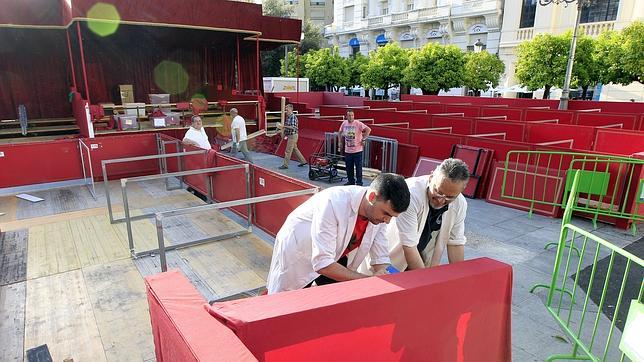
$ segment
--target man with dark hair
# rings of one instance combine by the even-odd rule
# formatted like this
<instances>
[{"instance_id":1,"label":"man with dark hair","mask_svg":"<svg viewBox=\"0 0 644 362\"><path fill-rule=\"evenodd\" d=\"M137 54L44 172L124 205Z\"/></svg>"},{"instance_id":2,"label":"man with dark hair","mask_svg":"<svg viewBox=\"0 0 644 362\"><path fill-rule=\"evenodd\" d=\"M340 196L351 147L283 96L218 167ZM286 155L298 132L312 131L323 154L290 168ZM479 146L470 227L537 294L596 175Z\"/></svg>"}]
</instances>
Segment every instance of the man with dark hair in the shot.
<instances>
[{"instance_id":1,"label":"man with dark hair","mask_svg":"<svg viewBox=\"0 0 644 362\"><path fill-rule=\"evenodd\" d=\"M466 186L470 176L467 166L462 160L450 158L443 161L430 175L408 178L406 182L411 194L411 201L408 209L387 226L387 235L390 245L390 256L393 266L399 270L410 270L439 265L446 247L450 264L464 260L464 245L466 241L464 234L464 224L467 208L467 203L462 193Z\"/></svg>"},{"instance_id":2,"label":"man with dark hair","mask_svg":"<svg viewBox=\"0 0 644 362\"><path fill-rule=\"evenodd\" d=\"M352 186L348 187L332 187L319 192L295 209L287 218L276 237L270 271L268 276L267 287L269 294L311 286L314 282L318 285L368 277L355 271L369 253L375 275L384 274L389 265L388 244L385 234L387 222L407 209L410 201L410 194L404 178L398 175L383 173L374 180L369 187Z\"/></svg>"}]
</instances>

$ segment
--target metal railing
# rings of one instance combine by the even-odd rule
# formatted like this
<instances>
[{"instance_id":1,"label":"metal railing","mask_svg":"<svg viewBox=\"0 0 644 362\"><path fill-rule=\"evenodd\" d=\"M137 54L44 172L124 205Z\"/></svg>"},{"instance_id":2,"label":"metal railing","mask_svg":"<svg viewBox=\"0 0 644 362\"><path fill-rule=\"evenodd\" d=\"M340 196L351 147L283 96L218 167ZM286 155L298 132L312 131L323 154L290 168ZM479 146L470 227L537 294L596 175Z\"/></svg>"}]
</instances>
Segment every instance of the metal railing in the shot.
<instances>
[{"instance_id":1,"label":"metal railing","mask_svg":"<svg viewBox=\"0 0 644 362\"><path fill-rule=\"evenodd\" d=\"M91 155L90 147L87 146L82 139L79 139L79 147L80 151L81 165L83 173L83 180L89 191L94 200L97 200L92 166ZM86 166L89 166L89 178L87 174ZM85 154L87 154L87 163L85 163Z\"/></svg>"},{"instance_id":2,"label":"metal railing","mask_svg":"<svg viewBox=\"0 0 644 362\"><path fill-rule=\"evenodd\" d=\"M131 215L127 192L127 184L130 182L148 181L163 178L204 174L207 188L207 200L212 203L212 198L213 192L211 178L213 173L233 170L238 169L244 169L245 175L246 193L246 197L250 197L250 169L248 164L237 164L232 165L200 169L196 169L171 173L125 178L121 179L121 188L123 200L123 205L128 239L128 243L132 256L136 257L156 252L156 249L137 252L135 248L132 227L132 221L152 218L156 215L156 212L149 212L133 216ZM244 233L252 232L251 226L252 224L252 208L248 205L247 214L248 212L248 229Z\"/></svg>"},{"instance_id":3,"label":"metal railing","mask_svg":"<svg viewBox=\"0 0 644 362\"><path fill-rule=\"evenodd\" d=\"M205 243L222 240L248 233L249 231L237 232L190 241L179 244L174 244L166 247L164 240L163 221L165 218L215 210L239 206L247 205L250 211L252 204L269 201L273 201L288 198L313 194L319 191L318 187L282 193L267 195L217 203L186 208L171 211L157 212L155 215L158 244L158 248L153 250L146 251L146 253L158 253L160 257L161 271L167 271L166 252L172 250ZM248 220L252 223L250 213Z\"/></svg>"},{"instance_id":4,"label":"metal railing","mask_svg":"<svg viewBox=\"0 0 644 362\"><path fill-rule=\"evenodd\" d=\"M376 169L382 172L397 173L397 155L398 141L394 139L375 136L370 136L366 138L366 141L363 152L363 167ZM341 154L337 154L338 140L338 132L325 132L325 140L324 147L326 155L338 156L342 156ZM372 159L371 155L377 147L380 147L380 165L372 165L371 160Z\"/></svg>"},{"instance_id":5,"label":"metal railing","mask_svg":"<svg viewBox=\"0 0 644 362\"><path fill-rule=\"evenodd\" d=\"M621 334L619 328L624 329L623 320L626 319L623 310L628 299L637 298L631 304L637 305L643 303L644 289L644 279L642 275L644 268L644 260L571 223L571 217L579 195L579 191L582 187L582 171L576 171L564 215L546 306L549 312L572 341L573 347L571 354L559 354L548 357L548 361L562 359L601 361L612 360L624 360L626 354L610 348L614 336ZM578 256L572 255L572 246L581 249ZM583 300L581 311L574 305ZM584 259L588 256L593 258L589 264ZM595 310L593 299L598 303ZM619 320L621 325L615 325Z\"/></svg>"}]
</instances>

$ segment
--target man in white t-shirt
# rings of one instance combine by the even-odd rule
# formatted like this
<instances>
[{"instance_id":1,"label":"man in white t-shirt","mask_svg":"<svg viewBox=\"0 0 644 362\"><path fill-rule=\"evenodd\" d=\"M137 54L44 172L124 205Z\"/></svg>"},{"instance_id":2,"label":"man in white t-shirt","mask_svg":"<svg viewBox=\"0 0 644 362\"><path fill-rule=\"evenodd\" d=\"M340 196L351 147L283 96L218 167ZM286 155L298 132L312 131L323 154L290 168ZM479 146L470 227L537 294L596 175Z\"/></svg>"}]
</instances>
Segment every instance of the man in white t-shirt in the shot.
<instances>
[{"instance_id":1,"label":"man in white t-shirt","mask_svg":"<svg viewBox=\"0 0 644 362\"><path fill-rule=\"evenodd\" d=\"M237 108L230 108L230 115L232 118L232 122L231 127L233 143L232 150L233 155L236 155L238 150L242 152L246 161L253 164L253 160L247 147L247 137L246 126L244 118L239 115Z\"/></svg>"},{"instance_id":2,"label":"man in white t-shirt","mask_svg":"<svg viewBox=\"0 0 644 362\"><path fill-rule=\"evenodd\" d=\"M192 117L192 123L189 129L186 133L182 141L184 145L189 145L197 147L208 150L212 148L204 129L202 123L202 119L196 115Z\"/></svg>"}]
</instances>

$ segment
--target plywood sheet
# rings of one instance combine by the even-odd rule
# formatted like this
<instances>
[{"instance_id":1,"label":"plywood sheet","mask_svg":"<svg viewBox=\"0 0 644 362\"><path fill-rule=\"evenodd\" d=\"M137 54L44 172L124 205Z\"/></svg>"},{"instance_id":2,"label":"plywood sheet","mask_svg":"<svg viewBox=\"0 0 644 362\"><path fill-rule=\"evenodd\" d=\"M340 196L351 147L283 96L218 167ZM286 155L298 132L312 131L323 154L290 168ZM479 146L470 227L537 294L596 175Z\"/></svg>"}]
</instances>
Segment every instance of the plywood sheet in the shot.
<instances>
[{"instance_id":1,"label":"plywood sheet","mask_svg":"<svg viewBox=\"0 0 644 362\"><path fill-rule=\"evenodd\" d=\"M151 219L143 219L137 220L131 222L134 244L134 248L136 252L154 249L158 247L158 239L155 225ZM126 224L123 222L116 224L112 224L112 226L117 233L120 239L128 246L128 242L127 229ZM166 246L172 244L172 240L166 235L164 238ZM109 222L106 216L105 218L105 222Z\"/></svg>"},{"instance_id":2,"label":"plywood sheet","mask_svg":"<svg viewBox=\"0 0 644 362\"><path fill-rule=\"evenodd\" d=\"M29 230L27 263L27 279L31 279L68 271L80 268L80 262L76 250L70 226L68 222L54 223L31 227Z\"/></svg>"},{"instance_id":3,"label":"plywood sheet","mask_svg":"<svg viewBox=\"0 0 644 362\"><path fill-rule=\"evenodd\" d=\"M230 239L178 250L179 253L192 268L196 272L205 280L213 291L219 296L225 296L256 288L265 285L265 279L251 269L226 249L226 243L231 243L234 241Z\"/></svg>"},{"instance_id":4,"label":"plywood sheet","mask_svg":"<svg viewBox=\"0 0 644 362\"><path fill-rule=\"evenodd\" d=\"M88 267L83 269L87 290L106 357L111 361L144 361L154 357L154 347L144 283L138 271L130 259L126 259Z\"/></svg>"},{"instance_id":5,"label":"plywood sheet","mask_svg":"<svg viewBox=\"0 0 644 362\"><path fill-rule=\"evenodd\" d=\"M129 257L130 253L126 242L120 238L117 232L113 226L107 222L107 218L103 216L94 216L70 221L69 221L71 236L74 243L81 267L108 262Z\"/></svg>"},{"instance_id":6,"label":"plywood sheet","mask_svg":"<svg viewBox=\"0 0 644 362\"><path fill-rule=\"evenodd\" d=\"M27 259L27 230L18 230L16 231L9 231L0 233L0 285L4 285L24 281L26 277Z\"/></svg>"},{"instance_id":7,"label":"plywood sheet","mask_svg":"<svg viewBox=\"0 0 644 362\"><path fill-rule=\"evenodd\" d=\"M25 292L26 282L21 282L0 287L0 361L22 361L24 349L23 343L24 339L25 313Z\"/></svg>"},{"instance_id":8,"label":"plywood sheet","mask_svg":"<svg viewBox=\"0 0 644 362\"><path fill-rule=\"evenodd\" d=\"M15 220L16 216L16 212L18 200L15 196L5 196L0 198L0 230L5 231L2 227L2 223L4 223Z\"/></svg>"},{"instance_id":9,"label":"plywood sheet","mask_svg":"<svg viewBox=\"0 0 644 362\"><path fill-rule=\"evenodd\" d=\"M26 315L24 348L29 349L47 343L54 361L60 361L69 357L77 361L106 361L97 325L94 316L83 276L79 269L39 278L28 280L26 290Z\"/></svg>"},{"instance_id":10,"label":"plywood sheet","mask_svg":"<svg viewBox=\"0 0 644 362\"><path fill-rule=\"evenodd\" d=\"M224 241L222 244L226 249L230 253L264 280L267 279L272 256L272 247L267 243L255 235L249 234Z\"/></svg>"}]
</instances>

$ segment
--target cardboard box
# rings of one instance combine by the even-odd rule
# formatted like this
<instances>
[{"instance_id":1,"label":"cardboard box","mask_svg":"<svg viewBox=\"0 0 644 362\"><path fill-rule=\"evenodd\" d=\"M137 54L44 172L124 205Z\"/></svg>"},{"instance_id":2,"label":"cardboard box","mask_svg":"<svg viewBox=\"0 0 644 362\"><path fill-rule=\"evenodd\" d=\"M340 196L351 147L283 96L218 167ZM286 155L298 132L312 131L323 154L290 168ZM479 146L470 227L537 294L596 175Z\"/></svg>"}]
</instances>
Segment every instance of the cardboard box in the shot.
<instances>
[{"instance_id":1,"label":"cardboard box","mask_svg":"<svg viewBox=\"0 0 644 362\"><path fill-rule=\"evenodd\" d=\"M121 101L122 106L126 104L124 103L133 103L134 101L133 85L119 85L119 89Z\"/></svg>"}]
</instances>

